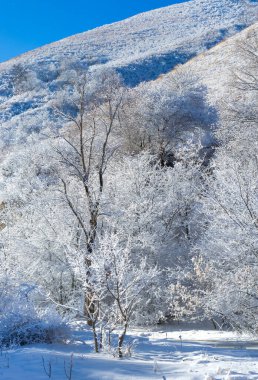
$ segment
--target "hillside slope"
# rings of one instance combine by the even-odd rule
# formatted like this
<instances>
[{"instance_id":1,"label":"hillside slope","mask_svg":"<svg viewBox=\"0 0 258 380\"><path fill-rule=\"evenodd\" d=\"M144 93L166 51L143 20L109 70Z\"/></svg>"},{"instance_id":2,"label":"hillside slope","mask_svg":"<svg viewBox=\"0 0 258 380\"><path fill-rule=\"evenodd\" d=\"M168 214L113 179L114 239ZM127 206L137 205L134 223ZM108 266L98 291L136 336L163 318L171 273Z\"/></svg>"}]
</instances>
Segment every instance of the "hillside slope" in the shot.
<instances>
[{"instance_id":1,"label":"hillside slope","mask_svg":"<svg viewBox=\"0 0 258 380\"><path fill-rule=\"evenodd\" d=\"M242 31L220 43L214 47L192 59L183 65L179 65L170 72L161 76L156 80L140 85L146 90L148 88L154 91L158 88L162 88L167 83L172 81L175 76L182 75L195 76L201 84L207 88L209 103L214 106L219 106L220 103L226 100L229 102L233 99L232 76L243 69L245 61L242 49L243 51L252 38L258 40L258 23L254 23L254 24Z\"/></svg>"},{"instance_id":2,"label":"hillside slope","mask_svg":"<svg viewBox=\"0 0 258 380\"><path fill-rule=\"evenodd\" d=\"M219 126L228 125L228 133L234 133L227 120L229 108L233 110L236 105L245 108L244 92L238 82L243 75L249 62L247 58L245 49L250 49L258 46L258 22L222 42L205 52L193 58L183 65L178 65L169 73L162 75L155 80L142 83L133 89L134 95L138 100L139 106L138 114L144 114L144 104L151 104L152 111L150 119L154 118L157 111L159 125L162 125L162 118L164 117L174 123L177 133L184 133L188 131L193 134L193 138L198 138L198 132L203 148L209 150L208 156L213 151L214 141L214 128ZM179 98L181 100L180 107L176 106ZM157 110L163 106L162 114ZM253 105L253 113L256 113ZM247 103L251 100L246 99ZM190 92L186 93L188 88ZM173 94L176 94L176 99Z\"/></svg>"},{"instance_id":3,"label":"hillside slope","mask_svg":"<svg viewBox=\"0 0 258 380\"><path fill-rule=\"evenodd\" d=\"M93 64L97 63L111 65L120 69L130 84L135 84L140 81L152 79L160 74L170 70L176 63L184 63L191 57L215 45L227 37L232 35L250 25L258 19L257 0L191 0L188 2L175 5L140 14L120 22L105 26L61 40L18 57L15 61L31 66L37 66L51 62L55 65L59 65L67 57L82 61L86 64ZM1 65L2 69L13 63L9 62Z\"/></svg>"},{"instance_id":4,"label":"hillside slope","mask_svg":"<svg viewBox=\"0 0 258 380\"><path fill-rule=\"evenodd\" d=\"M50 102L58 96L58 92L66 85L61 71L66 70L66 65L74 67L83 67L90 66L90 70L95 70L101 67L114 68L121 72L126 83L130 85L135 85L143 81L155 79L160 75L171 71L173 67L179 63L184 63L193 57L207 50L227 37L235 34L257 20L258 2L253 0L193 0L188 2L159 9L139 15L117 23L109 25L62 40L27 53L10 61L0 64L0 115L2 148L7 145L18 142L25 142L26 136L54 126L58 127L58 122L51 112ZM20 90L15 90L13 75L14 66L18 64L29 73L27 83Z\"/></svg>"}]
</instances>

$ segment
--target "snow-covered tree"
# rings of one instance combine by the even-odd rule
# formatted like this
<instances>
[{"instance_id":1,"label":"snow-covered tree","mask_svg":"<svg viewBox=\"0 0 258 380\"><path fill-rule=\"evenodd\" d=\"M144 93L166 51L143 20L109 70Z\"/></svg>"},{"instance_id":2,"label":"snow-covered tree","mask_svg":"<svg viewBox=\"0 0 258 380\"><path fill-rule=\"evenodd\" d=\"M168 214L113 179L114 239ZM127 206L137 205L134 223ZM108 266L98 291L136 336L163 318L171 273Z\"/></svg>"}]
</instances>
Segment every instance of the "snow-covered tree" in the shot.
<instances>
[{"instance_id":1,"label":"snow-covered tree","mask_svg":"<svg viewBox=\"0 0 258 380\"><path fill-rule=\"evenodd\" d=\"M96 294L102 294L102 299L100 299L100 313L103 319L108 324L120 326L122 330L118 338L118 356L122 358L123 354L122 349L127 330L131 323L137 321L137 317L145 307L151 297L152 293L156 293L156 308L158 308L157 295L161 293L159 286L159 278L160 272L152 263L148 264L149 260L147 256L139 258L135 257L134 247L131 242L132 238L124 234L124 230L120 236L119 226L116 226L115 231L106 232L100 237L92 259L91 274L92 288L96 290ZM105 293L105 298L103 298L103 290ZM153 303L151 307L155 308Z\"/></svg>"},{"instance_id":2,"label":"snow-covered tree","mask_svg":"<svg viewBox=\"0 0 258 380\"><path fill-rule=\"evenodd\" d=\"M205 86L201 85L198 77L189 69L184 71L180 66L167 77L148 85L144 83L136 88L131 90L128 95L120 118L122 126L125 147L130 152L136 153L140 151L149 150L158 156L162 165L168 165L173 166L178 159L178 148L183 145L194 144L200 149L202 144L211 144L213 141L206 141L209 134L210 136L210 128L216 119L216 111L207 103L207 90Z\"/></svg>"}]
</instances>

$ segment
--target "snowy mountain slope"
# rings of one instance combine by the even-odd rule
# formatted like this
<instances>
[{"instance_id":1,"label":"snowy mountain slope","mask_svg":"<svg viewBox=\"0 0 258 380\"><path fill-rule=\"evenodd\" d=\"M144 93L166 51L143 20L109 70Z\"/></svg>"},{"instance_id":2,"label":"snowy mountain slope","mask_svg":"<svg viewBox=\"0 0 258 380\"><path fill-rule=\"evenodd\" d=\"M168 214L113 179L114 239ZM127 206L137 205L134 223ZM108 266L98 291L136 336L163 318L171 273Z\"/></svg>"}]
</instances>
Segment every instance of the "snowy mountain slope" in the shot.
<instances>
[{"instance_id":1,"label":"snowy mountain slope","mask_svg":"<svg viewBox=\"0 0 258 380\"><path fill-rule=\"evenodd\" d=\"M193 0L188 2L144 13L123 21L109 25L62 40L27 53L12 60L0 64L0 106L1 140L2 146L17 142L24 142L25 136L49 128L58 127L58 122L51 112L50 102L57 97L57 93L63 86L62 70L66 61L78 66L91 66L90 70L94 70L102 66L115 68L122 73L127 84L135 85L141 81L155 79L161 74L169 72L176 64L185 62L216 44L227 37L235 34L257 20L258 2L253 0ZM22 91L14 92L12 84L12 73L13 67L18 64L29 71L29 82Z\"/></svg>"},{"instance_id":2,"label":"snowy mountain slope","mask_svg":"<svg viewBox=\"0 0 258 380\"><path fill-rule=\"evenodd\" d=\"M190 72L198 77L200 81L207 88L210 104L217 105L222 101L231 101L233 95L231 81L233 75L243 70L244 64L244 57L241 51L248 42L254 37L258 40L258 23L256 23L243 31L194 58L185 64L179 67L167 74L160 77L157 81L152 81L154 87L158 81L160 87L165 82L171 80L178 70L183 73ZM147 86L151 86L151 82L148 83Z\"/></svg>"},{"instance_id":3,"label":"snowy mountain slope","mask_svg":"<svg viewBox=\"0 0 258 380\"><path fill-rule=\"evenodd\" d=\"M241 95L239 90L233 84L235 75L239 75L244 70L246 63L246 59L243 53L245 46L251 46L253 40L258 41L258 23L256 23L222 42L205 52L193 58L183 65L179 65L170 72L162 75L155 80L142 83L135 88L135 96L140 99L157 98L159 103L169 98L171 93L176 92L179 96L190 83L197 87L197 91L195 98L186 100L183 106L185 114L195 112L199 120L204 120L204 123L198 133L201 140L205 155L213 153L214 136L213 132L215 127L221 124L226 116L224 113L225 106L230 107L236 103ZM189 132L194 131L194 123L192 118L189 127ZM196 101L198 97L203 98L203 104L199 105ZM187 125L185 121L183 130L187 131ZM173 108L173 103L168 107Z\"/></svg>"},{"instance_id":4,"label":"snowy mountain slope","mask_svg":"<svg viewBox=\"0 0 258 380\"><path fill-rule=\"evenodd\" d=\"M125 20L70 37L25 54L15 59L15 61L31 66L52 63L58 66L65 58L69 57L88 63L99 63L118 67L124 74L128 82L134 84L140 81L152 79L169 70L176 64L185 62L191 57L215 45L226 37L234 34L257 20L258 14L258 4L256 0L192 0L185 3L170 6L141 14ZM12 61L1 65L0 69L8 68Z\"/></svg>"},{"instance_id":5,"label":"snowy mountain slope","mask_svg":"<svg viewBox=\"0 0 258 380\"><path fill-rule=\"evenodd\" d=\"M153 91L159 91L169 85L178 75L198 78L198 82L207 90L208 99L210 106L219 107L220 103L232 101L234 95L233 92L231 80L233 75L243 70L245 62L243 53L241 55L241 49L254 37L258 38L258 23L254 23L254 24L242 31L220 43L207 51L193 58L183 65L179 65L170 72L161 76L155 80L140 84L139 87L144 93L148 90Z\"/></svg>"}]
</instances>

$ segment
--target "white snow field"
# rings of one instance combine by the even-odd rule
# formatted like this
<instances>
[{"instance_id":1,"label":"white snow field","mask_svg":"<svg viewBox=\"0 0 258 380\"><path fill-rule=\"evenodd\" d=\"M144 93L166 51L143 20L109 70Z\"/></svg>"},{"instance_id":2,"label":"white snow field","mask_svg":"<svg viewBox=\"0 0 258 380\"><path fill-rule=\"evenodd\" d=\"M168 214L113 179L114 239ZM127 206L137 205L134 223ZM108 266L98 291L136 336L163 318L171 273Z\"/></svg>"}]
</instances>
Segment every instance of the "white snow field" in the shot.
<instances>
[{"instance_id":1,"label":"white snow field","mask_svg":"<svg viewBox=\"0 0 258 380\"><path fill-rule=\"evenodd\" d=\"M76 380L146 380L150 379L171 380L177 379L188 380L233 380L258 379L258 343L247 336L239 336L232 332L209 330L174 330L170 328L162 331L131 330L126 341L134 341L134 349L131 357L120 359L114 358L110 353L93 354L91 335L89 331L85 332L83 326L74 327L73 339L69 344L33 345L1 352L0 359L0 380L45 380L49 378L53 380L63 380L67 379ZM45 370L43 365L44 360Z\"/></svg>"}]
</instances>

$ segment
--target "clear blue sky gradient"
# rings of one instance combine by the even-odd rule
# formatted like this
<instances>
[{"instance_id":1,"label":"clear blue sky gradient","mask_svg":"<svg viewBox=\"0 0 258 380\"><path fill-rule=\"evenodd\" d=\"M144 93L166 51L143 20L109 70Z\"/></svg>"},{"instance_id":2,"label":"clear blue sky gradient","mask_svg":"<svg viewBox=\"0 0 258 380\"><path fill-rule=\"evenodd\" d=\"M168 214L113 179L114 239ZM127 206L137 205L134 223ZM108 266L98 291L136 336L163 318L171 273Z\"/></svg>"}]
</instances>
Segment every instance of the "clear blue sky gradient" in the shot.
<instances>
[{"instance_id":1,"label":"clear blue sky gradient","mask_svg":"<svg viewBox=\"0 0 258 380\"><path fill-rule=\"evenodd\" d=\"M32 49L93 28L99 26L121 20L136 14L142 12L178 3L184 2L190 0L84 0L0 0L0 62L9 59Z\"/></svg>"}]
</instances>

